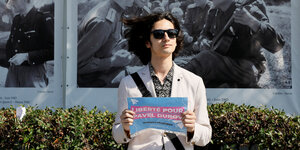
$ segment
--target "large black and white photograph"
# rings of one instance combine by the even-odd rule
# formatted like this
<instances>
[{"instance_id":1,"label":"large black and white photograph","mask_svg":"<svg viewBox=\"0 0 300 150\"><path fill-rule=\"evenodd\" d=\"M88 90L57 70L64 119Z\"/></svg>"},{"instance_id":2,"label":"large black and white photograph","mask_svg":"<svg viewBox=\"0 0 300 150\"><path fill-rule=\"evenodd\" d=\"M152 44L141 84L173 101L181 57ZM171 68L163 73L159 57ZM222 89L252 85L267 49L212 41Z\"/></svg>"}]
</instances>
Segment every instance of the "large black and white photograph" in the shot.
<instances>
[{"instance_id":1,"label":"large black and white photograph","mask_svg":"<svg viewBox=\"0 0 300 150\"><path fill-rule=\"evenodd\" d=\"M54 66L54 4L53 0L0 0L0 87L11 88L25 87L32 88L42 88L49 87L49 85L53 84Z\"/></svg>"},{"instance_id":2,"label":"large black and white photograph","mask_svg":"<svg viewBox=\"0 0 300 150\"><path fill-rule=\"evenodd\" d=\"M147 3L140 1L141 4L134 3L134 0L115 0L95 1L79 1L78 8L79 12L78 17L79 22L78 27L78 57L77 83L79 87L117 87L121 79L128 74L126 68L134 66L142 66L138 59L127 51L127 41L123 38L122 33L124 30L123 26L121 22L121 18L127 15L131 15L138 10L143 11L143 6L147 6Z\"/></svg>"},{"instance_id":3,"label":"large black and white photograph","mask_svg":"<svg viewBox=\"0 0 300 150\"><path fill-rule=\"evenodd\" d=\"M121 79L127 75L136 71L143 66L137 57L127 51L127 42L124 36L126 30L121 21L122 18L131 17L137 17L152 13L164 11L169 11L180 21L183 34L184 34L184 47L174 60L175 63L196 74L202 77L207 88L242 88L275 89L292 89L291 42L291 0L125 0L78 0L78 36L77 81L78 87L117 87Z\"/></svg>"}]
</instances>

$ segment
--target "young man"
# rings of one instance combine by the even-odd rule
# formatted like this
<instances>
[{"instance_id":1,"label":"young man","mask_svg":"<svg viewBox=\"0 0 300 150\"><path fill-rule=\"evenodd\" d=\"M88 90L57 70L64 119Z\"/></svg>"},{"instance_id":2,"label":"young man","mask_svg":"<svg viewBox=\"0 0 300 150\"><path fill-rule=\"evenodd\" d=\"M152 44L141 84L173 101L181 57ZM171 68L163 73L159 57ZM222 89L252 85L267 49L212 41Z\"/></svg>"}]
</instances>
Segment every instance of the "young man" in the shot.
<instances>
[{"instance_id":1,"label":"young man","mask_svg":"<svg viewBox=\"0 0 300 150\"><path fill-rule=\"evenodd\" d=\"M146 66L138 72L138 73L146 87L150 92L153 97L188 97L188 110L182 114L182 120L183 124L187 129L187 136L181 135L177 135L181 143L185 149L193 149L193 144L204 146L210 141L212 132L208 116L206 94L204 85L202 79L194 74L178 66L172 61L181 48L183 38L178 21L169 13L159 13L135 19L124 20L125 25L129 26L129 30L126 35L128 39L129 51L132 51ZM174 146L163 130L151 129L147 129L140 134L133 137L130 136L130 130L129 126L133 124L134 120L134 112L127 109L128 106L127 101L127 97L142 97L142 94L137 87L131 76L127 76L120 83L118 94L118 111L113 128L113 138L119 143L128 143L129 141L128 149L155 149L159 150L164 149L168 150L176 148Z\"/></svg>"},{"instance_id":2,"label":"young man","mask_svg":"<svg viewBox=\"0 0 300 150\"><path fill-rule=\"evenodd\" d=\"M10 65L8 69L8 72L5 85L7 87L46 87L48 84L48 79L46 75L46 71L44 65L46 61L54 59L54 23L53 16L49 13L43 13L39 12L36 8L34 8L31 0L8 0L7 7L13 11L16 15L13 20L13 23L11 27L11 31L6 47L6 52L7 60Z\"/></svg>"},{"instance_id":3,"label":"young man","mask_svg":"<svg viewBox=\"0 0 300 150\"><path fill-rule=\"evenodd\" d=\"M229 87L250 88L254 88L258 87L257 83L261 75L265 70L264 62L265 58L261 53L261 48L264 48L272 53L274 53L282 49L284 42L282 37L269 23L268 17L265 11L265 5L263 0L247 0L242 4L238 3L234 0L212 0L215 9L210 10L205 26L198 41L199 54L185 66L186 69L202 77L205 83L206 87ZM229 22L230 18L233 18L232 22Z\"/></svg>"}]
</instances>

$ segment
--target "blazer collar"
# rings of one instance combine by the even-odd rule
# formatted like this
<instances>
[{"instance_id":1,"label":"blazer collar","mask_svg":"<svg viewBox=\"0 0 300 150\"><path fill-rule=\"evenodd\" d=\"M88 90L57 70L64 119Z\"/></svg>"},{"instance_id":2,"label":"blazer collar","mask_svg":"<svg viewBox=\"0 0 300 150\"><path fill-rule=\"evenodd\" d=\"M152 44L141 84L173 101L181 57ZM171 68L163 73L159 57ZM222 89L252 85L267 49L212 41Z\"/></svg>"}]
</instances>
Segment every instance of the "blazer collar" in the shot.
<instances>
[{"instance_id":1,"label":"blazer collar","mask_svg":"<svg viewBox=\"0 0 300 150\"><path fill-rule=\"evenodd\" d=\"M156 97L156 95L153 82L151 77L150 74L149 65L146 65L146 66L142 68L139 72L139 74L145 85L150 92L153 97Z\"/></svg>"},{"instance_id":2,"label":"blazer collar","mask_svg":"<svg viewBox=\"0 0 300 150\"><path fill-rule=\"evenodd\" d=\"M174 74L172 84L171 97L179 97L180 93L180 90L179 92L183 78L183 76L182 71L180 67L174 63Z\"/></svg>"},{"instance_id":3,"label":"blazer collar","mask_svg":"<svg viewBox=\"0 0 300 150\"><path fill-rule=\"evenodd\" d=\"M172 84L171 97L178 97L178 91L182 82L183 78L182 72L180 67L174 63L174 72ZM156 94L154 87L154 85L152 79L150 75L149 65L146 65L144 68L139 71L139 74L147 88L151 93L153 97L157 97Z\"/></svg>"}]
</instances>

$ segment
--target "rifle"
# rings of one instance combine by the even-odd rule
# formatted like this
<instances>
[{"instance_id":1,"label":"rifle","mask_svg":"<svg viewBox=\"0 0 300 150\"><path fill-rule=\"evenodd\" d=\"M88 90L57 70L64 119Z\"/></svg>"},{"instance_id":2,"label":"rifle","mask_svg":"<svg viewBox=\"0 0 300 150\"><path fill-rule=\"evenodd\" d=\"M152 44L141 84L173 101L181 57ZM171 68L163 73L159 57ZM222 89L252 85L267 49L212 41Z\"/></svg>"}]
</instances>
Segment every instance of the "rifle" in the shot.
<instances>
[{"instance_id":1,"label":"rifle","mask_svg":"<svg viewBox=\"0 0 300 150\"><path fill-rule=\"evenodd\" d=\"M233 38L233 36L227 36L223 35L226 30L230 27L234 20L233 14L223 28L217 35L213 38L210 50L215 51L223 55L227 53L232 42ZM245 0L245 2L240 4L238 8L243 8L243 7L252 3L257 0Z\"/></svg>"}]
</instances>

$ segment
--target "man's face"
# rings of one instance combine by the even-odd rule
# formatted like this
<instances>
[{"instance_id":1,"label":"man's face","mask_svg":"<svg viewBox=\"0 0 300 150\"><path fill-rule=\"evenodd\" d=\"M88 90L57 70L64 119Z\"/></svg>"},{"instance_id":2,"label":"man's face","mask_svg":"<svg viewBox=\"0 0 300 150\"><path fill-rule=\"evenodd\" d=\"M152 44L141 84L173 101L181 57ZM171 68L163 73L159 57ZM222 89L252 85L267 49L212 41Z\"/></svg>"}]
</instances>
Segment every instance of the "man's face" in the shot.
<instances>
[{"instance_id":1,"label":"man's face","mask_svg":"<svg viewBox=\"0 0 300 150\"><path fill-rule=\"evenodd\" d=\"M164 34L162 38L156 38L154 35L154 33L151 33L149 42L146 42L146 47L151 49L151 57L157 58L161 58L172 57L172 53L173 53L177 45L176 41L176 37L173 37L166 32L162 33ZM158 21L156 23L155 22L151 31L152 32L156 30L165 30L174 29L174 25L169 21L165 19Z\"/></svg>"},{"instance_id":2,"label":"man's face","mask_svg":"<svg viewBox=\"0 0 300 150\"><path fill-rule=\"evenodd\" d=\"M7 0L7 2L6 6L9 10L10 9L15 13L20 13L24 11L26 7L26 0Z\"/></svg>"}]
</instances>

